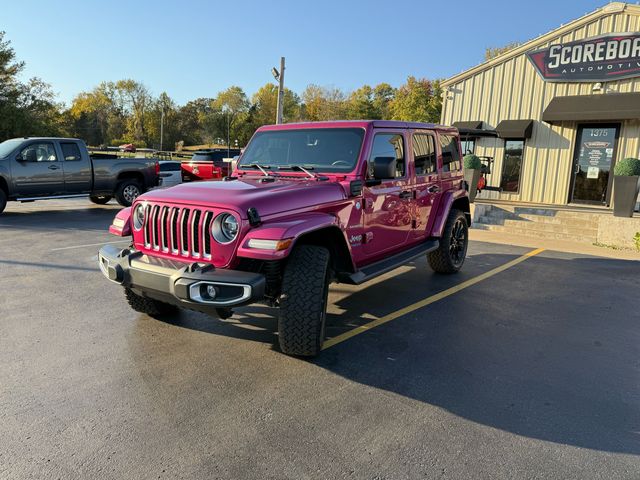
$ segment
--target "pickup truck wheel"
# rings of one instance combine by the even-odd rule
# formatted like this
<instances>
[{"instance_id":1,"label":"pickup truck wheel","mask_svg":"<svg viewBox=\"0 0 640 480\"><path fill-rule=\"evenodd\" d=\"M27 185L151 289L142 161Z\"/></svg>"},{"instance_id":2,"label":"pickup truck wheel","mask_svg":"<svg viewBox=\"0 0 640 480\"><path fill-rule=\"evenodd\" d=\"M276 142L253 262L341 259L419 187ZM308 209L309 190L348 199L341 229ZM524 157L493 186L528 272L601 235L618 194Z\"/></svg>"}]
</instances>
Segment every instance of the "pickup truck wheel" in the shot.
<instances>
[{"instance_id":1,"label":"pickup truck wheel","mask_svg":"<svg viewBox=\"0 0 640 480\"><path fill-rule=\"evenodd\" d=\"M113 197L109 195L105 196L91 196L89 197L90 201L96 204L103 205L107 204Z\"/></svg>"},{"instance_id":2,"label":"pickup truck wheel","mask_svg":"<svg viewBox=\"0 0 640 480\"><path fill-rule=\"evenodd\" d=\"M121 206L127 207L131 206L134 201L142 192L142 190L138 182L134 180L125 180L118 185L116 189L115 195L116 199Z\"/></svg>"},{"instance_id":3,"label":"pickup truck wheel","mask_svg":"<svg viewBox=\"0 0 640 480\"><path fill-rule=\"evenodd\" d=\"M0 213L2 213L6 207L7 201L7 196L5 192L1 189L0 190Z\"/></svg>"},{"instance_id":4,"label":"pickup truck wheel","mask_svg":"<svg viewBox=\"0 0 640 480\"><path fill-rule=\"evenodd\" d=\"M330 253L326 248L312 245L302 245L295 248L290 255L283 277L278 324L279 344L282 352L289 355L304 356L315 356L320 352L324 338L329 280L330 276L329 267Z\"/></svg>"},{"instance_id":5,"label":"pickup truck wheel","mask_svg":"<svg viewBox=\"0 0 640 480\"><path fill-rule=\"evenodd\" d=\"M135 293L130 288L125 288L125 296L131 308L136 311L154 317L173 313L177 311L177 307L163 302L141 296Z\"/></svg>"},{"instance_id":6,"label":"pickup truck wheel","mask_svg":"<svg viewBox=\"0 0 640 480\"><path fill-rule=\"evenodd\" d=\"M452 209L449 214L438 249L428 254L428 261L430 266L435 272L448 274L458 272L463 264L465 259L468 245L468 227L466 217L462 211L456 209Z\"/></svg>"}]
</instances>

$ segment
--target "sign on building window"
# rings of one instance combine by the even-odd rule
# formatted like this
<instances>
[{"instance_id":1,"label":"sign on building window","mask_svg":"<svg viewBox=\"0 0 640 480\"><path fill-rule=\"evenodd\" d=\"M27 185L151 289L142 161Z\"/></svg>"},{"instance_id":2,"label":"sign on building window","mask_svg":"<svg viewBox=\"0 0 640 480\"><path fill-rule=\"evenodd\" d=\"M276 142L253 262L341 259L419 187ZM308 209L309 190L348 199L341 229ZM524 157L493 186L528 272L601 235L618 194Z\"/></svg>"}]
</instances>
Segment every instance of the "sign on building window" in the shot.
<instances>
[{"instance_id":1,"label":"sign on building window","mask_svg":"<svg viewBox=\"0 0 640 480\"><path fill-rule=\"evenodd\" d=\"M529 59L543 79L550 82L604 82L613 80L640 76L640 31L630 33L617 33L599 36L572 42L551 45L546 48L526 53Z\"/></svg>"}]
</instances>

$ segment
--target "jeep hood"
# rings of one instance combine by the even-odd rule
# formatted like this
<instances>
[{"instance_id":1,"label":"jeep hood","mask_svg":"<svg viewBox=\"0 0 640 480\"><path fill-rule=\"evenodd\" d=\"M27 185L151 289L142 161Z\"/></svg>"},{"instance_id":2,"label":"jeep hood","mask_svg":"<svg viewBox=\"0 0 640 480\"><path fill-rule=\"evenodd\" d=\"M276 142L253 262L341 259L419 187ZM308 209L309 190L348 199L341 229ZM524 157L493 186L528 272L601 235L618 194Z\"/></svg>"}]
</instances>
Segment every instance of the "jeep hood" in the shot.
<instances>
[{"instance_id":1,"label":"jeep hood","mask_svg":"<svg viewBox=\"0 0 640 480\"><path fill-rule=\"evenodd\" d=\"M254 206L262 217L288 211L309 208L346 199L347 195L342 186L338 182L297 179L283 179L279 178L274 181L262 181L260 177L246 177L240 180L228 181L209 181L184 183L167 189L153 190L141 196L139 200L227 209L236 211L245 219L247 210Z\"/></svg>"}]
</instances>

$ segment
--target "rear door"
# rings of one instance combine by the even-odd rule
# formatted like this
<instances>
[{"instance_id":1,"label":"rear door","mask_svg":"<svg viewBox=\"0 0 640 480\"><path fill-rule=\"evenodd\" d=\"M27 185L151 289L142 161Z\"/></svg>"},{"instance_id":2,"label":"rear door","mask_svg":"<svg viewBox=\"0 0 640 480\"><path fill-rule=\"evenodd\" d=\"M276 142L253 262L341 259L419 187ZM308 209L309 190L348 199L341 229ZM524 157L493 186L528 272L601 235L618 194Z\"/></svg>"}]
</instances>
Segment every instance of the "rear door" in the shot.
<instances>
[{"instance_id":1,"label":"rear door","mask_svg":"<svg viewBox=\"0 0 640 480\"><path fill-rule=\"evenodd\" d=\"M407 242L412 228L413 212L413 198L411 180L406 159L407 141L402 131L395 131L386 129L375 132L372 142L368 161L369 167L368 177L372 177L372 168L374 157L396 157L396 178L383 180L380 185L372 186L365 186L363 190L364 210L365 241L363 247L364 254L373 258L401 249Z\"/></svg>"},{"instance_id":2,"label":"rear door","mask_svg":"<svg viewBox=\"0 0 640 480\"><path fill-rule=\"evenodd\" d=\"M64 184L66 193L73 194L90 193L92 185L92 173L91 162L86 153L83 155L79 145L75 142L60 141L60 148L63 160L64 178Z\"/></svg>"},{"instance_id":3,"label":"rear door","mask_svg":"<svg viewBox=\"0 0 640 480\"><path fill-rule=\"evenodd\" d=\"M64 172L61 160L52 141L35 141L28 144L17 153L12 169L12 176L16 194L20 197L51 196L64 193Z\"/></svg>"},{"instance_id":4,"label":"rear door","mask_svg":"<svg viewBox=\"0 0 640 480\"><path fill-rule=\"evenodd\" d=\"M436 213L441 189L437 166L436 135L434 131L420 130L412 133L412 141L413 169L415 173L415 201L416 215L413 233L414 238L425 238L429 231L428 226L431 215Z\"/></svg>"}]
</instances>

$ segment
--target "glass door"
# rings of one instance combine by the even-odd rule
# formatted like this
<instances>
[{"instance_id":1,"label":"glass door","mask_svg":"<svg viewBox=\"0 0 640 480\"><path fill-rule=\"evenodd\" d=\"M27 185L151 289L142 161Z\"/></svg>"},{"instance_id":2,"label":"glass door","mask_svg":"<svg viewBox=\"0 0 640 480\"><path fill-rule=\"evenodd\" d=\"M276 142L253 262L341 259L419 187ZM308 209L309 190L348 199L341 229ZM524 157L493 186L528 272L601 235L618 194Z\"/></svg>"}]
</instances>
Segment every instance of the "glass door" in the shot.
<instances>
[{"instance_id":1,"label":"glass door","mask_svg":"<svg viewBox=\"0 0 640 480\"><path fill-rule=\"evenodd\" d=\"M578 126L577 138L573 166L571 202L607 205L609 201L612 179L611 170L615 159L617 142L619 135L620 126L616 124L601 125L591 124Z\"/></svg>"}]
</instances>

